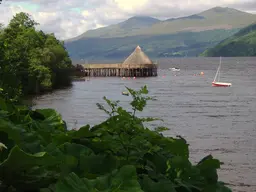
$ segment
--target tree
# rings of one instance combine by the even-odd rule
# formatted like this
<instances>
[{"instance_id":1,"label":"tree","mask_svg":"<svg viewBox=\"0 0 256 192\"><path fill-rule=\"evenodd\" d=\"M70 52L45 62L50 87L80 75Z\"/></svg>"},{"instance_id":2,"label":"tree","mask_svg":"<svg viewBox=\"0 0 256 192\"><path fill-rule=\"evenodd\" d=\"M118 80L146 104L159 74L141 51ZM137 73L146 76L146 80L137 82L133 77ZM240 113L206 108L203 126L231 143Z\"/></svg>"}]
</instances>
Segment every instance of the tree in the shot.
<instances>
[{"instance_id":1,"label":"tree","mask_svg":"<svg viewBox=\"0 0 256 192\"><path fill-rule=\"evenodd\" d=\"M1 80L4 88L10 95L12 97L20 96L23 90L24 86L21 86L27 83L28 69L29 64L28 59L29 61L28 52L29 54L29 49L33 48L32 43L31 34L36 32L34 27L36 23L31 19L28 14L24 13L18 13L13 18L8 25L4 30L2 34L4 58L4 60L1 64L2 72Z\"/></svg>"},{"instance_id":2,"label":"tree","mask_svg":"<svg viewBox=\"0 0 256 192\"><path fill-rule=\"evenodd\" d=\"M46 90L69 85L71 81L70 78L72 66L71 61L67 52L64 47L63 43L58 40L53 34L46 34L42 31L36 31L35 26L39 24L33 20L29 14L21 12L15 15L6 28L4 28L0 35L1 53L2 53L0 67L1 67L0 86L12 97L18 97L22 94L24 95L38 93Z\"/></svg>"}]
</instances>

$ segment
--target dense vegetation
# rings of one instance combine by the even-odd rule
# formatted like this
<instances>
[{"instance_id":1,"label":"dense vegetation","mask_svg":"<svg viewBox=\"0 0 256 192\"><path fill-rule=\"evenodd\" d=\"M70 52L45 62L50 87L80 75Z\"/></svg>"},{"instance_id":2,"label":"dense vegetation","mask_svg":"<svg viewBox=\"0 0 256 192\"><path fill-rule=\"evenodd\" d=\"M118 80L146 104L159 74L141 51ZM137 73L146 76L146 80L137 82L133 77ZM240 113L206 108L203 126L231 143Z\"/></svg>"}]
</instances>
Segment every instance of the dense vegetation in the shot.
<instances>
[{"instance_id":1,"label":"dense vegetation","mask_svg":"<svg viewBox=\"0 0 256 192\"><path fill-rule=\"evenodd\" d=\"M63 45L63 43L55 38L54 34L46 34L42 31L36 30L37 23L27 14L22 12L15 15L8 25L8 26L0 28L0 85L9 96L10 97L19 97L17 96L32 94L65 86L70 85L70 76L72 65L68 54Z\"/></svg>"},{"instance_id":2,"label":"dense vegetation","mask_svg":"<svg viewBox=\"0 0 256 192\"><path fill-rule=\"evenodd\" d=\"M244 56L256 56L256 23L247 27L240 30L240 31L229 38L226 39L214 47L207 50L203 53L202 52L202 56L208 56L212 57L219 56L229 57Z\"/></svg>"},{"instance_id":3,"label":"dense vegetation","mask_svg":"<svg viewBox=\"0 0 256 192\"><path fill-rule=\"evenodd\" d=\"M217 170L221 163L210 155L204 158L194 166L189 160L189 149L186 140L181 137L174 138L161 136L160 132L168 129L160 126L153 131L144 126L143 122L151 121L155 118L140 118L136 117L137 112L142 111L151 98L143 95L148 93L147 87L143 87L138 91L128 89L133 98L130 112L120 107L118 101L114 102L104 98L109 108L97 103L99 109L104 110L110 117L101 124L92 127L88 125L76 130L68 130L65 123L57 112L51 109L43 109L31 110L25 106L15 105L1 95L0 100L0 191L7 192L13 191L48 192L52 191L59 192L91 192L95 191L116 192L191 192L230 192L231 190L218 180Z\"/></svg>"}]
</instances>

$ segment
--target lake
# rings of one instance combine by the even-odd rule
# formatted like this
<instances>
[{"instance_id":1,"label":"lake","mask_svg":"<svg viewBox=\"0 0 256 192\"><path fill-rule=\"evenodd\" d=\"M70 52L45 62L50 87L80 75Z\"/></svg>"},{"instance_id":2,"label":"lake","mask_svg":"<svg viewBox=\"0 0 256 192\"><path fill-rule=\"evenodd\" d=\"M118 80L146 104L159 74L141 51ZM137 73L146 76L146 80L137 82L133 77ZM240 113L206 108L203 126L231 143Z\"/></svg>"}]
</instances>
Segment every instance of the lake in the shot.
<instances>
[{"instance_id":1,"label":"lake","mask_svg":"<svg viewBox=\"0 0 256 192\"><path fill-rule=\"evenodd\" d=\"M244 191L249 192L256 191L256 58L222 58L221 81L232 83L232 87L226 88L211 87L211 83L215 75L219 62L219 58L174 58L170 59L158 59L160 67L158 71L158 77L122 79L118 77L92 77L90 81L80 82L74 82L72 87L68 89L60 90L35 98L33 101L35 105L34 108L53 108L60 112L70 128L77 127L87 124L94 125L103 121L107 116L95 106L97 102L103 104L102 96L105 96L110 99L121 101L122 106L127 107L131 98L120 94L125 90L125 86L136 89L147 84L149 91L149 95L155 96L158 100L149 102L145 110L141 115L158 117L162 118L165 122L155 122L148 126L165 126L171 129L163 134L170 136L182 135L190 144L191 156L192 162L197 162L203 157L210 154L220 159L224 164L219 172L220 180L230 183L233 191ZM180 72L173 72L167 69L171 67L177 67L181 69ZM201 71L205 75L198 75Z\"/></svg>"}]
</instances>

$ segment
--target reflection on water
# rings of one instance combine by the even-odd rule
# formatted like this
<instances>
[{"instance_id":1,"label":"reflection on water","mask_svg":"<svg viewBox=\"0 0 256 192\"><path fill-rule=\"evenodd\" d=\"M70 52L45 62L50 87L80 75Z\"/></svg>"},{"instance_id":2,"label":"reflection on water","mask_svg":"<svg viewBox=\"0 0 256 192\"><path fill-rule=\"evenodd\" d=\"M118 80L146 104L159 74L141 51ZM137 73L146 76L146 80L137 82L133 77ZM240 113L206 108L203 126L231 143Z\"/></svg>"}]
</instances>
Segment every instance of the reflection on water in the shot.
<instances>
[{"instance_id":1,"label":"reflection on water","mask_svg":"<svg viewBox=\"0 0 256 192\"><path fill-rule=\"evenodd\" d=\"M229 88L214 88L210 86L216 72L219 62L219 58L182 58L180 59L165 59L159 60L160 64L159 77L124 79L112 77L104 78L97 77L85 82L75 82L72 88L58 91L45 95L39 97L34 100L37 108L54 108L62 114L69 127L74 127L77 120L77 126L88 124L94 125L101 122L107 117L102 111L98 110L95 104L98 102L103 103L102 97L105 96L113 100L120 100L123 106L127 107L131 98L126 96L122 96L121 92L125 90L125 86L132 88L138 88L144 85L148 86L151 95L156 97L158 101L151 101L141 115L159 117L163 119L165 123L157 122L153 122L153 126L164 125L171 129L164 134L170 136L181 135L187 139L190 144L192 161L198 161L202 157L210 153L225 163L220 172L220 178L226 182L230 182L234 191L256 191L256 118L256 58L223 58L223 62L221 72L221 80L232 83L233 86ZM167 69L171 67L177 67L182 70L179 72L173 72ZM203 76L197 76L201 71L205 72Z\"/></svg>"}]
</instances>

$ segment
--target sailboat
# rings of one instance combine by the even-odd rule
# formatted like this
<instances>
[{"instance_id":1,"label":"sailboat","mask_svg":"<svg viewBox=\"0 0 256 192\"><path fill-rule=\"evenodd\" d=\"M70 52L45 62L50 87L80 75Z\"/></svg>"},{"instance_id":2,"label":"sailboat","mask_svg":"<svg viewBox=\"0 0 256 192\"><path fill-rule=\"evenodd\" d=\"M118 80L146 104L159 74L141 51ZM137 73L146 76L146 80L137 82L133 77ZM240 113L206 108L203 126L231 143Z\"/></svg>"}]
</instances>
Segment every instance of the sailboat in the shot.
<instances>
[{"instance_id":1,"label":"sailboat","mask_svg":"<svg viewBox=\"0 0 256 192\"><path fill-rule=\"evenodd\" d=\"M169 68L170 70L175 71L180 71L180 69L175 67L176 68Z\"/></svg>"},{"instance_id":2,"label":"sailboat","mask_svg":"<svg viewBox=\"0 0 256 192\"><path fill-rule=\"evenodd\" d=\"M224 82L220 82L220 71L222 60L221 56L220 58L220 61L219 66L217 70L216 74L212 83L212 86L215 87L230 87L233 85L230 83ZM217 78L217 82L216 80Z\"/></svg>"}]
</instances>

